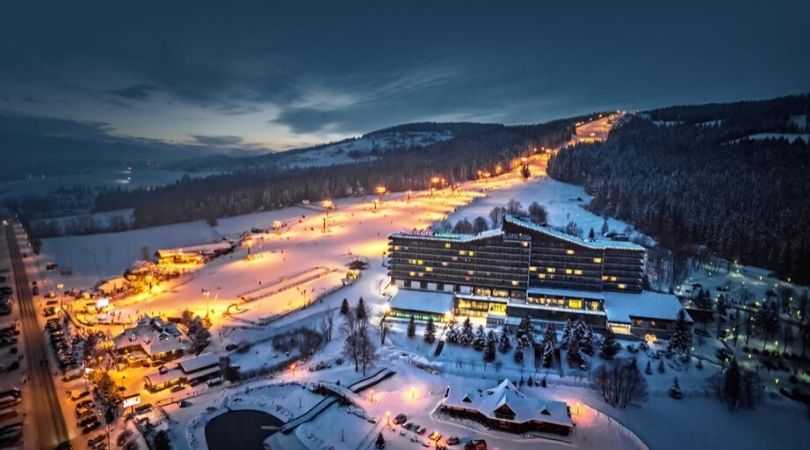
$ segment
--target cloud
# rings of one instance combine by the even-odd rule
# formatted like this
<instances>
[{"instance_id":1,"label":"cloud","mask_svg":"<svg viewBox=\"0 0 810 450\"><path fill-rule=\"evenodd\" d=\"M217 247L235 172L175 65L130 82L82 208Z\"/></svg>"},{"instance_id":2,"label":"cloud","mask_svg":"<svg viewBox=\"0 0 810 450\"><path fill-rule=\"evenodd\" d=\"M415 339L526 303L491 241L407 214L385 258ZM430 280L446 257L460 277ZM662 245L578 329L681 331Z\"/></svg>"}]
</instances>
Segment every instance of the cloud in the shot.
<instances>
[{"instance_id":1,"label":"cloud","mask_svg":"<svg viewBox=\"0 0 810 450\"><path fill-rule=\"evenodd\" d=\"M129 100L145 100L151 96L153 92L158 89L156 86L148 84L136 84L124 88L111 90L107 93Z\"/></svg>"},{"instance_id":2,"label":"cloud","mask_svg":"<svg viewBox=\"0 0 810 450\"><path fill-rule=\"evenodd\" d=\"M243 143L243 138L236 136L228 136L196 135L191 135L192 139L196 142L200 144L211 146L237 146Z\"/></svg>"}]
</instances>

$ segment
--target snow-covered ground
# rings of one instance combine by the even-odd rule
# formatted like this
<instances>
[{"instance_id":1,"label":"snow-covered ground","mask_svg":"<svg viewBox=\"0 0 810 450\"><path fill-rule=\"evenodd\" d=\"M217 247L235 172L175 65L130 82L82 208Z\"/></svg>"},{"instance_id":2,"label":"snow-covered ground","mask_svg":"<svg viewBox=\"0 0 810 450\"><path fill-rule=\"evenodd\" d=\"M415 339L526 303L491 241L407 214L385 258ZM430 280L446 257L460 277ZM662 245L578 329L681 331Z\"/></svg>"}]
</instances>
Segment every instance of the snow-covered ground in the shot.
<instances>
[{"instance_id":1,"label":"snow-covered ground","mask_svg":"<svg viewBox=\"0 0 810 450\"><path fill-rule=\"evenodd\" d=\"M603 220L581 208L590 199L580 187L546 178L540 158L532 162L532 179L525 181L515 172L491 179L467 183L458 191L386 195L381 208L375 212L371 197L336 200L336 210L329 213L327 232L322 230L325 213L314 208L291 208L224 219L215 227L199 222L112 234L61 238L45 241L43 258L74 267L74 277L50 276L70 287L88 287L103 277L118 274L149 249L193 245L234 236L255 227L269 228L276 219L287 225L282 232L257 235L248 260L246 248L215 260L195 272L186 282L158 294L121 301L114 307L133 315L151 312L177 314L184 309L211 316L213 341L209 350L222 354L227 344L257 343L245 353L231 353L234 363L247 370L276 366L286 358L274 350L268 338L303 326L317 329L326 315L333 314L345 297L353 304L362 296L371 310L372 324L376 325L388 299L380 292L387 275L382 263L389 233L424 227L441 219L486 217L493 206L504 206L512 197L527 206L534 200L548 208L550 224L563 225L572 220L585 230L600 230ZM447 384L464 388L489 387L505 376L515 380L534 372L531 354L522 367L514 363L511 353L497 355L503 364L499 369L481 364L481 354L469 348L448 345L440 356L433 357L433 347L419 338L407 339L401 323L393 326L376 366L397 370L397 375L362 394L360 410L332 407L314 421L301 426L293 435L310 448L322 448L327 441L336 448L366 448L381 427L386 413L406 412L413 420L444 435L485 436L491 447L504 449L547 448L614 449L654 448L663 449L765 448L799 448L810 439L810 427L803 426L802 410L788 401L769 397L757 410L731 414L716 400L705 396L705 378L718 370L713 353L722 344L708 337L695 351L706 362L703 370L666 360L663 374L658 372L659 359L652 362L653 374L647 377L651 393L650 400L621 411L606 405L590 385L586 374L571 370L539 372L550 380L548 388L524 387L526 393L569 402L578 426L571 442L532 441L447 421L431 413ZM175 403L164 408L171 419L172 440L177 449L201 448L202 414L209 418L221 412L227 397L250 387L251 407L273 410L279 403L290 412L304 402L293 396L266 394L258 386L279 382L341 381L342 386L361 378L349 363L312 373L298 364L281 372L271 381L261 379L230 388L202 389L203 395L191 398L193 408L179 408ZM240 303L238 297L248 291L267 288L285 277L293 277L312 267L327 267L342 275L347 263L360 255L370 266L355 283L340 288L339 278L320 277L249 303ZM336 329L335 339L318 352L310 363L334 360L341 355L343 335ZM412 432L383 431L391 449L417 448L421 444L411 442ZM676 375L687 397L676 402L664 395ZM413 365L414 360L426 363L440 371L436 375ZM627 224L609 219L610 229L623 232ZM642 370L651 357L637 353ZM233 303L238 312L228 317L224 312ZM281 314L268 327L258 323ZM372 339L379 343L379 331L372 328ZM363 414L377 418L376 424L362 418ZM156 394L154 402L170 394Z\"/></svg>"},{"instance_id":2,"label":"snow-covered ground","mask_svg":"<svg viewBox=\"0 0 810 450\"><path fill-rule=\"evenodd\" d=\"M375 133L346 141L322 146L310 150L298 151L281 155L278 160L278 164L289 167L318 167L347 164L376 158L371 152L383 152L391 150L408 149L425 147L434 143L451 139L454 135L448 131L441 131L435 132L421 131L395 132L391 131Z\"/></svg>"}]
</instances>

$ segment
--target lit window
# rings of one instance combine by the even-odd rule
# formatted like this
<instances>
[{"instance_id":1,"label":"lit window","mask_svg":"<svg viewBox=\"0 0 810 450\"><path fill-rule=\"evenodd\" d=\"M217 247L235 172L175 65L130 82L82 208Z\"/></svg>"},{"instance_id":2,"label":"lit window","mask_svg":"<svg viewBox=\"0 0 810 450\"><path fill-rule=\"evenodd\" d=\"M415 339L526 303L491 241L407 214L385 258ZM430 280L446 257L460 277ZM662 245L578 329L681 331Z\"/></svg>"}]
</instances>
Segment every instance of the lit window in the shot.
<instances>
[{"instance_id":1,"label":"lit window","mask_svg":"<svg viewBox=\"0 0 810 450\"><path fill-rule=\"evenodd\" d=\"M419 272L421 273L418 273L418 276L421 277L423 276L423 273Z\"/></svg>"},{"instance_id":2,"label":"lit window","mask_svg":"<svg viewBox=\"0 0 810 450\"><path fill-rule=\"evenodd\" d=\"M566 252L566 254L570 255L574 255L575 253L575 251L571 249L567 249Z\"/></svg>"},{"instance_id":3,"label":"lit window","mask_svg":"<svg viewBox=\"0 0 810 450\"><path fill-rule=\"evenodd\" d=\"M512 280L512 284L513 286L517 286L518 285L518 281L514 280Z\"/></svg>"},{"instance_id":4,"label":"lit window","mask_svg":"<svg viewBox=\"0 0 810 450\"><path fill-rule=\"evenodd\" d=\"M408 273L410 274L408 275L412 276L416 276L416 273L412 271Z\"/></svg>"},{"instance_id":5,"label":"lit window","mask_svg":"<svg viewBox=\"0 0 810 450\"><path fill-rule=\"evenodd\" d=\"M474 275L474 271L470 270L468 270L467 273L469 275Z\"/></svg>"},{"instance_id":6,"label":"lit window","mask_svg":"<svg viewBox=\"0 0 810 450\"><path fill-rule=\"evenodd\" d=\"M538 275L538 278L543 279L547 278L546 277L546 274L541 273L541 274Z\"/></svg>"},{"instance_id":7,"label":"lit window","mask_svg":"<svg viewBox=\"0 0 810 450\"><path fill-rule=\"evenodd\" d=\"M423 265L424 263L424 261L422 260L417 260L417 264L419 265Z\"/></svg>"},{"instance_id":8,"label":"lit window","mask_svg":"<svg viewBox=\"0 0 810 450\"><path fill-rule=\"evenodd\" d=\"M475 252L473 251L469 251L469 256L474 256L475 254Z\"/></svg>"},{"instance_id":9,"label":"lit window","mask_svg":"<svg viewBox=\"0 0 810 450\"><path fill-rule=\"evenodd\" d=\"M449 265L447 264L449 263L445 262L440 263L445 267Z\"/></svg>"},{"instance_id":10,"label":"lit window","mask_svg":"<svg viewBox=\"0 0 810 450\"><path fill-rule=\"evenodd\" d=\"M574 274L577 275L581 275L583 274L582 270L576 269L578 270L574 270Z\"/></svg>"},{"instance_id":11,"label":"lit window","mask_svg":"<svg viewBox=\"0 0 810 450\"><path fill-rule=\"evenodd\" d=\"M572 269L565 269L565 273L570 275L571 274L573 273Z\"/></svg>"},{"instance_id":12,"label":"lit window","mask_svg":"<svg viewBox=\"0 0 810 450\"><path fill-rule=\"evenodd\" d=\"M568 300L568 307L572 309L582 309L582 300L575 300L571 299L573 300Z\"/></svg>"},{"instance_id":13,"label":"lit window","mask_svg":"<svg viewBox=\"0 0 810 450\"><path fill-rule=\"evenodd\" d=\"M530 266L529 269L530 271L535 272L537 271L537 267L535 266Z\"/></svg>"},{"instance_id":14,"label":"lit window","mask_svg":"<svg viewBox=\"0 0 810 450\"><path fill-rule=\"evenodd\" d=\"M446 248L451 248L451 244L449 243L445 243L444 246Z\"/></svg>"},{"instance_id":15,"label":"lit window","mask_svg":"<svg viewBox=\"0 0 810 450\"><path fill-rule=\"evenodd\" d=\"M613 276L611 276L610 278L610 282L611 281L615 282L617 279L617 277Z\"/></svg>"},{"instance_id":16,"label":"lit window","mask_svg":"<svg viewBox=\"0 0 810 450\"><path fill-rule=\"evenodd\" d=\"M459 255L463 256L466 255L467 252L464 250L459 250Z\"/></svg>"},{"instance_id":17,"label":"lit window","mask_svg":"<svg viewBox=\"0 0 810 450\"><path fill-rule=\"evenodd\" d=\"M557 270L556 269L552 267L549 267L545 270L549 273L553 273Z\"/></svg>"},{"instance_id":18,"label":"lit window","mask_svg":"<svg viewBox=\"0 0 810 450\"><path fill-rule=\"evenodd\" d=\"M522 242L522 246L524 247L528 247L528 242Z\"/></svg>"},{"instance_id":19,"label":"lit window","mask_svg":"<svg viewBox=\"0 0 810 450\"><path fill-rule=\"evenodd\" d=\"M399 245L395 245L394 248L395 252L396 251L400 250L400 246Z\"/></svg>"},{"instance_id":20,"label":"lit window","mask_svg":"<svg viewBox=\"0 0 810 450\"><path fill-rule=\"evenodd\" d=\"M626 285L622 283L620 283L619 285L618 283L618 288L621 289L625 289L626 287Z\"/></svg>"},{"instance_id":21,"label":"lit window","mask_svg":"<svg viewBox=\"0 0 810 450\"><path fill-rule=\"evenodd\" d=\"M608 281L609 279L609 277L605 275L603 275L602 278L603 281Z\"/></svg>"},{"instance_id":22,"label":"lit window","mask_svg":"<svg viewBox=\"0 0 810 450\"><path fill-rule=\"evenodd\" d=\"M425 271L428 272L432 272L433 270L433 268L431 267L425 267Z\"/></svg>"},{"instance_id":23,"label":"lit window","mask_svg":"<svg viewBox=\"0 0 810 450\"><path fill-rule=\"evenodd\" d=\"M598 257L594 257L596 258L593 258L593 262L596 263L602 263L602 258Z\"/></svg>"}]
</instances>

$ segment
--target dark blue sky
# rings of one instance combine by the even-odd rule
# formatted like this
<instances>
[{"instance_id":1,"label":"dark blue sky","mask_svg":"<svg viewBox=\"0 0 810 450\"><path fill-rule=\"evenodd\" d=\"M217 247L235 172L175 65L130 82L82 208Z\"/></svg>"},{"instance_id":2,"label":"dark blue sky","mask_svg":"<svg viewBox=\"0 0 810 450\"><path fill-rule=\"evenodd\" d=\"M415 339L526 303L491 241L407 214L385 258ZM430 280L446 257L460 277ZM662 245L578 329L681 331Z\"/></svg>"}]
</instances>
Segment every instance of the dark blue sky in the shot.
<instances>
[{"instance_id":1,"label":"dark blue sky","mask_svg":"<svg viewBox=\"0 0 810 450\"><path fill-rule=\"evenodd\" d=\"M676 104L770 97L810 91L810 1L628 2L616 1L542 2L297 2L282 6L265 0L252 6L239 2L194 2L126 3L106 1L93 6L86 2L9 2L0 18L0 122L25 123L37 133L72 133L166 141L202 146L279 149L337 139L404 122L436 120L531 123L603 109L639 109Z\"/></svg>"}]
</instances>

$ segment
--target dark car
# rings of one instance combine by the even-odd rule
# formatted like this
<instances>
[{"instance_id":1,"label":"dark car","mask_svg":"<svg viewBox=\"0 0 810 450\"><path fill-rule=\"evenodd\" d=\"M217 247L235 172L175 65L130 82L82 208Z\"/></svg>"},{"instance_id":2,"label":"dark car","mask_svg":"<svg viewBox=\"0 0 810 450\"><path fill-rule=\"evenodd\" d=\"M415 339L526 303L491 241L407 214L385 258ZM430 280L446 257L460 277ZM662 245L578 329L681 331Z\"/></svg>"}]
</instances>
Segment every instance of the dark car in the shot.
<instances>
[{"instance_id":1,"label":"dark car","mask_svg":"<svg viewBox=\"0 0 810 450\"><path fill-rule=\"evenodd\" d=\"M399 425L404 424L406 421L407 423L407 416L404 414L399 414L394 418L393 422L394 424Z\"/></svg>"},{"instance_id":2,"label":"dark car","mask_svg":"<svg viewBox=\"0 0 810 450\"><path fill-rule=\"evenodd\" d=\"M119 447L123 446L134 434L131 430L127 429L120 433L117 438L116 442Z\"/></svg>"},{"instance_id":3,"label":"dark car","mask_svg":"<svg viewBox=\"0 0 810 450\"><path fill-rule=\"evenodd\" d=\"M90 438L87 442L88 446L92 447L96 445L96 444L105 440L106 436L104 434L100 434Z\"/></svg>"},{"instance_id":4,"label":"dark car","mask_svg":"<svg viewBox=\"0 0 810 450\"><path fill-rule=\"evenodd\" d=\"M88 434L97 429L101 426L101 424L96 418L96 420L82 427L82 433L84 434Z\"/></svg>"}]
</instances>

